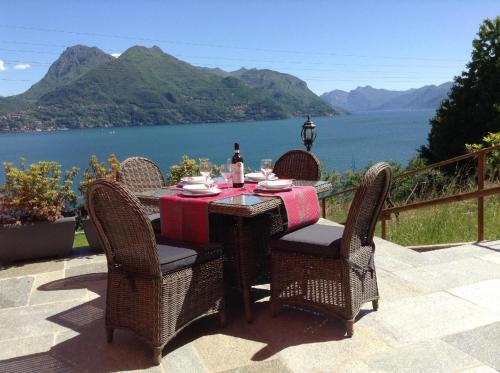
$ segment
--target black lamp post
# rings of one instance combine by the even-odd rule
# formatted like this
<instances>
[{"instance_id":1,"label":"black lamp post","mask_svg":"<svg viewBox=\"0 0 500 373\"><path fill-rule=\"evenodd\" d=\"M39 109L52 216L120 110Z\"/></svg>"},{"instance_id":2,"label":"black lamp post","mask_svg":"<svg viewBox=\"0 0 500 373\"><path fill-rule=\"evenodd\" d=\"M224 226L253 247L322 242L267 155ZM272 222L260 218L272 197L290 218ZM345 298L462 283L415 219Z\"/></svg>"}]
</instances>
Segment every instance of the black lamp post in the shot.
<instances>
[{"instance_id":1,"label":"black lamp post","mask_svg":"<svg viewBox=\"0 0 500 373\"><path fill-rule=\"evenodd\" d=\"M307 151L310 151L313 144L316 138L316 127L314 123L312 122L311 117L309 114L306 121L303 125L302 128L301 135L303 142L307 149Z\"/></svg>"}]
</instances>

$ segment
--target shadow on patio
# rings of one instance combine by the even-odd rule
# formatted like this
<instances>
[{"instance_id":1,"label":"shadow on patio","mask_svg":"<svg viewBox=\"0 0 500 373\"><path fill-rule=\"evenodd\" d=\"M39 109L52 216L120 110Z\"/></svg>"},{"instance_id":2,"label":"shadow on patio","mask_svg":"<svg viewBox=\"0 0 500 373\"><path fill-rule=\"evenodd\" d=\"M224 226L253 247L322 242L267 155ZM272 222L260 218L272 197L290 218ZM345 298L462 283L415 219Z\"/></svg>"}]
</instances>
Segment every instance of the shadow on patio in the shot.
<instances>
[{"instance_id":1,"label":"shadow on patio","mask_svg":"<svg viewBox=\"0 0 500 373\"><path fill-rule=\"evenodd\" d=\"M53 347L48 351L5 360L0 363L0 370L15 372L34 371L42 368L51 371L63 372L76 371L115 371L145 369L153 366L150 348L131 332L116 330L113 344L107 344L104 323L106 291L106 273L94 273L56 280L40 286L37 290L48 291L82 289L86 288L98 296L94 299L51 316L46 320L64 327L67 331L56 334ZM220 329L217 317L210 317L199 320L181 332L164 350L162 364L169 366L173 359L168 357L184 346L194 343L198 344L198 349L211 348L211 354L232 347L227 345L229 339L222 336L228 336L253 342L249 359L255 362L269 359L282 350L292 346L345 339L345 325L337 319L319 313L298 311L291 308L284 309L277 318L271 318L268 303L263 297L269 296L266 289L255 289L253 295L261 299L254 304L255 320L252 324L246 324L240 295L231 294L226 301L228 322L226 328ZM365 310L360 313L360 317L371 311ZM214 360L224 357L211 356ZM193 365L198 365L199 361L192 361ZM197 359L198 354L193 354L193 359Z\"/></svg>"}]
</instances>

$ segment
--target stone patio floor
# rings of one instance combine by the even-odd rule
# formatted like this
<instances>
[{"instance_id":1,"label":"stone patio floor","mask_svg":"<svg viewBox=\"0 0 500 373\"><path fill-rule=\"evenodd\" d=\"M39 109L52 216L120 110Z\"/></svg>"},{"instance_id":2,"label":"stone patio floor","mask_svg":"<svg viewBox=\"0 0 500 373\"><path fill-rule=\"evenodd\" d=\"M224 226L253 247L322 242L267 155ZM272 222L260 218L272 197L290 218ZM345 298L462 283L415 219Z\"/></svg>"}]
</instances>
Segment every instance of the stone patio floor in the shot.
<instances>
[{"instance_id":1,"label":"stone patio floor","mask_svg":"<svg viewBox=\"0 0 500 373\"><path fill-rule=\"evenodd\" d=\"M262 298L254 305L255 321L251 324L245 323L240 298L232 297L228 300L228 326L220 330L216 318L206 318L198 321L186 329L164 349L162 365L152 366L151 352L132 333L116 330L113 344L106 344L104 324L106 281L105 256L82 252L71 258L16 265L0 270L0 372L71 372L75 371L100 372L133 371L164 372L456 372L493 372L500 369L500 241L490 241L425 252L417 252L377 238L376 264L381 298L379 311L373 312L369 303L365 306L356 323L353 339L346 338L343 324L334 318L310 311L286 309L275 320L270 317L268 298Z\"/></svg>"}]
</instances>

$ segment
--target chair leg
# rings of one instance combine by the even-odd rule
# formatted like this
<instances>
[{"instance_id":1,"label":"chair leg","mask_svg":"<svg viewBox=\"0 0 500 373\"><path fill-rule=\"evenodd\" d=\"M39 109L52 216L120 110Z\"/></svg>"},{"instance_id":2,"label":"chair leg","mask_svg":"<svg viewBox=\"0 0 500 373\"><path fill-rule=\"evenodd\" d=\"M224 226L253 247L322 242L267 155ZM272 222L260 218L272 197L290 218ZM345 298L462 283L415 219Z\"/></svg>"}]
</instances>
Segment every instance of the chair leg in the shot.
<instances>
[{"instance_id":1,"label":"chair leg","mask_svg":"<svg viewBox=\"0 0 500 373\"><path fill-rule=\"evenodd\" d=\"M345 322L347 331L347 337L352 337L354 332L354 320L349 320Z\"/></svg>"},{"instance_id":2,"label":"chair leg","mask_svg":"<svg viewBox=\"0 0 500 373\"><path fill-rule=\"evenodd\" d=\"M114 329L110 327L106 327L107 342L110 343L114 342L113 341L113 339Z\"/></svg>"},{"instance_id":3,"label":"chair leg","mask_svg":"<svg viewBox=\"0 0 500 373\"><path fill-rule=\"evenodd\" d=\"M271 317L274 318L278 315L279 308L273 300L273 298L271 295L270 303L271 313Z\"/></svg>"},{"instance_id":4,"label":"chair leg","mask_svg":"<svg viewBox=\"0 0 500 373\"><path fill-rule=\"evenodd\" d=\"M159 365L161 361L162 357L162 348L160 347L153 347L153 361L155 365Z\"/></svg>"},{"instance_id":5,"label":"chair leg","mask_svg":"<svg viewBox=\"0 0 500 373\"><path fill-rule=\"evenodd\" d=\"M219 312L219 319L220 327L223 328L226 326L226 316L225 311L221 310Z\"/></svg>"},{"instance_id":6,"label":"chair leg","mask_svg":"<svg viewBox=\"0 0 500 373\"><path fill-rule=\"evenodd\" d=\"M373 300L372 303L373 310L376 311L379 309L379 301L377 300Z\"/></svg>"}]
</instances>

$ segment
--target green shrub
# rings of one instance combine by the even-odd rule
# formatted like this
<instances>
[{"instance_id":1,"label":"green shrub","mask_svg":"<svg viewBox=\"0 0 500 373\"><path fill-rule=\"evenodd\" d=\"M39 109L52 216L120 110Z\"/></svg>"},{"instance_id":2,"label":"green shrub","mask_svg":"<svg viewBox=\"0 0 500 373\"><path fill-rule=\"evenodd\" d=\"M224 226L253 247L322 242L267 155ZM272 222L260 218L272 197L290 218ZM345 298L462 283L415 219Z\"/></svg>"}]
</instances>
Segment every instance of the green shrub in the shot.
<instances>
[{"instance_id":1,"label":"green shrub","mask_svg":"<svg viewBox=\"0 0 500 373\"><path fill-rule=\"evenodd\" d=\"M67 171L62 175L61 166L58 162L41 161L26 167L26 160L21 157L19 169L10 163L4 163L5 183L0 189L0 224L20 223L30 221L54 221L63 216L73 213L77 199L76 195L72 189L74 176L80 171L76 168Z\"/></svg>"},{"instance_id":2,"label":"green shrub","mask_svg":"<svg viewBox=\"0 0 500 373\"><path fill-rule=\"evenodd\" d=\"M111 154L107 160L107 165L103 162L99 162L96 155L91 155L89 160L88 167L84 170L82 179L79 185L79 191L85 203L80 203L77 208L77 213L78 217L77 222L77 228L78 230L82 228L80 219L87 216L87 213L85 197L88 186L94 181L98 179L117 180L119 169L120 171L120 163L114 154Z\"/></svg>"},{"instance_id":3,"label":"green shrub","mask_svg":"<svg viewBox=\"0 0 500 373\"><path fill-rule=\"evenodd\" d=\"M169 173L167 177L169 185L178 184L181 180L181 178L189 176L194 176L199 175L199 165L195 160L190 158L186 154L182 158L180 164L171 165Z\"/></svg>"},{"instance_id":4,"label":"green shrub","mask_svg":"<svg viewBox=\"0 0 500 373\"><path fill-rule=\"evenodd\" d=\"M500 181L500 150L494 150L486 153L486 176L489 180L494 181ZM500 145L500 132L496 133L490 133L483 138L483 143L479 144L467 144L465 145L468 152L473 152L489 147Z\"/></svg>"},{"instance_id":5,"label":"green shrub","mask_svg":"<svg viewBox=\"0 0 500 373\"><path fill-rule=\"evenodd\" d=\"M174 185L179 183L183 177L195 176L200 175L199 164L195 160L190 158L186 155L184 155L181 160L179 164L172 165L169 172L167 176L168 184L170 185ZM220 166L216 164L213 164L212 169L212 176L220 176Z\"/></svg>"},{"instance_id":6,"label":"green shrub","mask_svg":"<svg viewBox=\"0 0 500 373\"><path fill-rule=\"evenodd\" d=\"M79 185L79 190L82 196L85 196L86 191L88 186L94 181L98 179L115 180L117 179L120 168L120 163L114 154L111 154L107 160L108 166L106 166L104 162L99 163L96 155L92 155L89 160L89 164L87 168L83 171L83 177Z\"/></svg>"}]
</instances>

